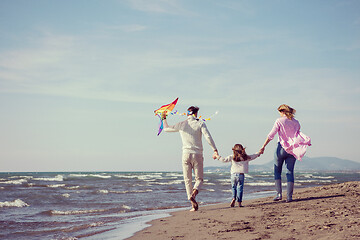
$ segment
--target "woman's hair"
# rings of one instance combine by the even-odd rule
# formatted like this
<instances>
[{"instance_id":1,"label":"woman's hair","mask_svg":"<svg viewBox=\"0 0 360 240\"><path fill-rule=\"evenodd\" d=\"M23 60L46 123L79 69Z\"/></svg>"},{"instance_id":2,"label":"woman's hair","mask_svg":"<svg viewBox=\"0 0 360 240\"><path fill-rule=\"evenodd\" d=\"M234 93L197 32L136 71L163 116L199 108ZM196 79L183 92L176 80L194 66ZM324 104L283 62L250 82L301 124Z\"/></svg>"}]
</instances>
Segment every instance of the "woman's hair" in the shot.
<instances>
[{"instance_id":1,"label":"woman's hair","mask_svg":"<svg viewBox=\"0 0 360 240\"><path fill-rule=\"evenodd\" d=\"M193 114L197 114L199 110L199 107L195 106L192 106L188 108L188 112L192 115Z\"/></svg>"},{"instance_id":2,"label":"woman's hair","mask_svg":"<svg viewBox=\"0 0 360 240\"><path fill-rule=\"evenodd\" d=\"M246 154L245 149L241 144L235 144L233 148L232 148L234 156L233 154L233 160L237 162L242 161L246 161L248 159L248 155Z\"/></svg>"},{"instance_id":3,"label":"woman's hair","mask_svg":"<svg viewBox=\"0 0 360 240\"><path fill-rule=\"evenodd\" d=\"M296 112L296 110L285 104L283 104L278 107L278 111L284 113L288 119L292 120L293 119Z\"/></svg>"}]
</instances>

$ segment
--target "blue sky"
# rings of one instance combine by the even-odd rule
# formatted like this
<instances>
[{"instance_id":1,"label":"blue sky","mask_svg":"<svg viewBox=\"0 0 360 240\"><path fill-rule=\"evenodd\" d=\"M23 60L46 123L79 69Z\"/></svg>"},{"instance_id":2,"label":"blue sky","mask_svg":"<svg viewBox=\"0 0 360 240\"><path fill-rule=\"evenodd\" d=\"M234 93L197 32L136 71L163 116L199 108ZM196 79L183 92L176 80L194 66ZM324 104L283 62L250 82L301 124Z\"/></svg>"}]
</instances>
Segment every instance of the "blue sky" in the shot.
<instances>
[{"instance_id":1,"label":"blue sky","mask_svg":"<svg viewBox=\"0 0 360 240\"><path fill-rule=\"evenodd\" d=\"M269 1L227 1L127 0L39 1L2 0L0 4L0 171L181 171L181 142L179 134L164 133L157 137L158 119L152 114L155 109L180 97L176 110L183 112L191 105L199 106L201 115L206 117L219 112L207 125L222 156L230 155L233 144L240 143L246 146L249 154L259 150L278 115L276 108L284 102L295 108L304 133L311 137L313 144L306 153L308 157L332 156L360 162L358 155L360 110L360 2L355 0ZM271 141L264 154L256 162L260 164L272 160L276 141ZM205 166L224 165L211 159L211 148L204 142ZM167 121L171 124L185 119L180 116L173 116Z\"/></svg>"}]
</instances>

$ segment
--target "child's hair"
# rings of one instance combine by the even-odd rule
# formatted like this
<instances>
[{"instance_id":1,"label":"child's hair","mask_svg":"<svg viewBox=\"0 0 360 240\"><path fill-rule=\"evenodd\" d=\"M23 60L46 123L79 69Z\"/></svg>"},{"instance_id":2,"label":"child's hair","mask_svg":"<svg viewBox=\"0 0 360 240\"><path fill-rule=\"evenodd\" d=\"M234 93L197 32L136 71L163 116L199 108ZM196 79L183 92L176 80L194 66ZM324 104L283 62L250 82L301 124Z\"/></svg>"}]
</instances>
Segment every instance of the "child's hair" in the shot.
<instances>
[{"instance_id":1,"label":"child's hair","mask_svg":"<svg viewBox=\"0 0 360 240\"><path fill-rule=\"evenodd\" d=\"M287 118L291 120L293 119L296 112L296 110L285 104L283 104L279 106L278 109L279 112L283 112L286 116Z\"/></svg>"},{"instance_id":2,"label":"child's hair","mask_svg":"<svg viewBox=\"0 0 360 240\"><path fill-rule=\"evenodd\" d=\"M245 149L241 144L235 144L233 148L232 148L234 156L233 155L233 160L237 162L242 161L246 161L248 159L248 155L246 154Z\"/></svg>"}]
</instances>

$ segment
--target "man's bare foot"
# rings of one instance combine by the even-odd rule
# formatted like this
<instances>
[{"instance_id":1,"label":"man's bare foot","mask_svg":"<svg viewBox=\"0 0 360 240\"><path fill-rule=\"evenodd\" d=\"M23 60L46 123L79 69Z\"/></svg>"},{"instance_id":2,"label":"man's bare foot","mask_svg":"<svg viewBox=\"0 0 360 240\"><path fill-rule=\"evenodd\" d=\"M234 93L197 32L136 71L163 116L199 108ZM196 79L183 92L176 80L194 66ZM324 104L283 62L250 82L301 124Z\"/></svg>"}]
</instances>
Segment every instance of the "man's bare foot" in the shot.
<instances>
[{"instance_id":1,"label":"man's bare foot","mask_svg":"<svg viewBox=\"0 0 360 240\"><path fill-rule=\"evenodd\" d=\"M241 203L240 201L238 204L239 207L244 207Z\"/></svg>"},{"instance_id":2,"label":"man's bare foot","mask_svg":"<svg viewBox=\"0 0 360 240\"><path fill-rule=\"evenodd\" d=\"M198 204L193 196L192 198L191 196L190 200L193 208L189 211L197 211L198 209Z\"/></svg>"},{"instance_id":3,"label":"man's bare foot","mask_svg":"<svg viewBox=\"0 0 360 240\"><path fill-rule=\"evenodd\" d=\"M230 207L234 207L235 205L235 199L232 199L230 206Z\"/></svg>"}]
</instances>

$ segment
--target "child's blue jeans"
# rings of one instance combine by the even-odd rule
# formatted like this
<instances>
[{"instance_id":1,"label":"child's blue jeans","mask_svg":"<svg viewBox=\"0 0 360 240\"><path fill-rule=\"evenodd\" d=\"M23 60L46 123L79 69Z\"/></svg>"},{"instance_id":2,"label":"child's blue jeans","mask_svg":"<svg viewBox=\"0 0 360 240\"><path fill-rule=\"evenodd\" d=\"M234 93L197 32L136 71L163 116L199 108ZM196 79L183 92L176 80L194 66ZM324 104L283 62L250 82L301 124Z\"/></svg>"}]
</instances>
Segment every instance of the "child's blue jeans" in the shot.
<instances>
[{"instance_id":1,"label":"child's blue jeans","mask_svg":"<svg viewBox=\"0 0 360 240\"><path fill-rule=\"evenodd\" d=\"M239 202L242 202L243 191L244 185L244 174L242 173L232 173L231 176L232 191L233 195L233 199L236 199L238 203Z\"/></svg>"}]
</instances>

